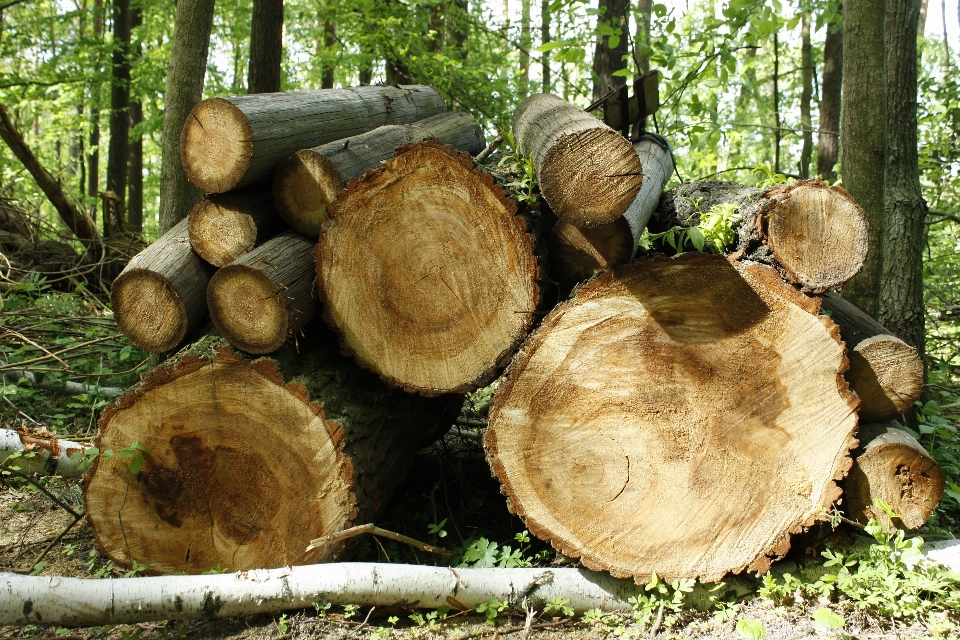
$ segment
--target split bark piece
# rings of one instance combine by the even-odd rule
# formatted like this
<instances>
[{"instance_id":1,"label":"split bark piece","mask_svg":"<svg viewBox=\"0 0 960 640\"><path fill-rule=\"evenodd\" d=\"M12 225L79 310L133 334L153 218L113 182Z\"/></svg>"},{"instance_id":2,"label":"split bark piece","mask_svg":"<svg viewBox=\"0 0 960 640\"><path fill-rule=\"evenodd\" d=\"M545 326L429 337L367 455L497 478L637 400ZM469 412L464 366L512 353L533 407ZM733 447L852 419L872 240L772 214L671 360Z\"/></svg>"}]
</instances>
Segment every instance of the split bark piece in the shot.
<instances>
[{"instance_id":1,"label":"split bark piece","mask_svg":"<svg viewBox=\"0 0 960 640\"><path fill-rule=\"evenodd\" d=\"M447 106L434 88L417 85L404 86L370 86L297 92L256 94L204 100L194 107L181 132L181 156L184 169L190 181L205 191L219 193L271 179L275 168L296 151L366 132L383 125L414 122L443 112Z\"/></svg>"},{"instance_id":2,"label":"split bark piece","mask_svg":"<svg viewBox=\"0 0 960 640\"><path fill-rule=\"evenodd\" d=\"M883 422L894 420L911 408L921 396L924 378L924 364L917 351L895 336L855 305L832 292L823 295L823 308L840 327L841 337L847 343L850 366L846 376L852 390L860 397L861 403L859 415L862 422Z\"/></svg>"},{"instance_id":3,"label":"split bark piece","mask_svg":"<svg viewBox=\"0 0 960 640\"><path fill-rule=\"evenodd\" d=\"M520 151L532 159L543 197L559 219L575 226L589 228L611 223L624 214L639 192L642 180L642 168L630 142L597 118L551 94L536 94L523 101L513 115L513 129Z\"/></svg>"},{"instance_id":4,"label":"split bark piece","mask_svg":"<svg viewBox=\"0 0 960 640\"><path fill-rule=\"evenodd\" d=\"M645 582L651 575L717 581L729 572L764 571L790 547L790 535L811 524L841 493L836 483L850 467L849 449L855 445L856 401L841 375L847 364L837 327L827 318L815 315L818 300L800 294L764 265L735 263L722 256L684 254L674 259L644 259L591 280L547 316L514 360L493 407L483 445L512 512L524 518L529 530L569 557L580 557L586 567Z\"/></svg>"},{"instance_id":5,"label":"split bark piece","mask_svg":"<svg viewBox=\"0 0 960 640\"><path fill-rule=\"evenodd\" d=\"M188 331L197 325L206 315L206 289L213 270L191 248L188 229L188 219L184 218L169 231L134 257L111 285L111 299L115 320L125 336L141 349L154 353L170 352L183 341Z\"/></svg>"},{"instance_id":6,"label":"split bark piece","mask_svg":"<svg viewBox=\"0 0 960 640\"><path fill-rule=\"evenodd\" d=\"M858 436L861 444L854 456L854 464L844 484L845 510L851 519L865 524L872 518L888 526L916 529L924 525L941 500L946 485L943 470L917 440L907 432L895 421L881 424L861 424ZM888 503L899 517L892 522L876 504L878 499Z\"/></svg>"},{"instance_id":7,"label":"split bark piece","mask_svg":"<svg viewBox=\"0 0 960 640\"><path fill-rule=\"evenodd\" d=\"M642 165L642 186L634 201L623 215L612 222L592 229L580 228L561 219L554 227L549 238L549 254L554 276L564 288L568 288L598 273L627 263L635 257L639 238L657 207L662 193L674 170L672 154L661 138L645 137L632 145Z\"/></svg>"},{"instance_id":8,"label":"split bark piece","mask_svg":"<svg viewBox=\"0 0 960 640\"><path fill-rule=\"evenodd\" d=\"M222 336L236 348L252 354L266 354L277 350L314 316L317 306L317 300L314 291L315 272L313 251L314 243L295 232L287 232L271 239L226 267L219 270L211 279L207 289L207 302L213 324Z\"/></svg>"},{"instance_id":9,"label":"split bark piece","mask_svg":"<svg viewBox=\"0 0 960 640\"><path fill-rule=\"evenodd\" d=\"M481 126L473 116L464 112L452 112L438 115L412 124L383 126L369 132L309 149L301 149L278 167L274 177L273 192L279 213L294 229L309 238L317 238L322 224L328 217L327 208L345 187L349 180L379 166L381 161L391 158L399 146L435 138L460 150L475 155L484 149L484 138Z\"/></svg>"},{"instance_id":10,"label":"split bark piece","mask_svg":"<svg viewBox=\"0 0 960 640\"><path fill-rule=\"evenodd\" d=\"M151 571L199 573L220 566L238 570L329 561L342 552L343 541L305 551L311 540L372 519L414 461L414 453L449 427L458 407L449 400L427 400L392 390L339 354L330 333L277 353L275 360L246 361L229 350L221 340L210 336L193 345L169 368L158 369L139 386L108 407L101 418L98 447L118 451L136 441L149 448L142 470L135 476L128 470L129 457L99 458L86 477L84 503L100 549L117 564L147 563Z\"/></svg>"},{"instance_id":11,"label":"split bark piece","mask_svg":"<svg viewBox=\"0 0 960 640\"><path fill-rule=\"evenodd\" d=\"M17 458L16 464L24 474L58 475L67 478L75 478L81 475L77 461L70 458L72 454L84 452L90 445L56 438L53 434L47 436L31 433L24 429L14 430L0 429L0 462L4 462L12 454L33 452L34 456Z\"/></svg>"},{"instance_id":12,"label":"split bark piece","mask_svg":"<svg viewBox=\"0 0 960 640\"><path fill-rule=\"evenodd\" d=\"M251 189L242 191L209 195L193 207L189 215L189 235L192 248L204 260L216 267L224 267L239 258L270 237L282 223L274 205L272 194L268 189Z\"/></svg>"},{"instance_id":13,"label":"split bark piece","mask_svg":"<svg viewBox=\"0 0 960 640\"><path fill-rule=\"evenodd\" d=\"M330 209L331 218L322 229L316 260L325 319L340 332L344 348L355 354L358 361L391 384L425 395L467 392L488 383L507 362L531 328L540 297L540 269L526 221L516 214L516 207L486 173L474 168L468 154L431 142L402 146L391 161L353 181Z\"/></svg>"},{"instance_id":14,"label":"split bark piece","mask_svg":"<svg viewBox=\"0 0 960 640\"><path fill-rule=\"evenodd\" d=\"M854 277L863 266L868 246L867 223L863 211L843 188L826 186L821 181L800 181L767 189L763 191L726 181L695 181L678 186L669 197L662 198L658 216L658 231L677 225L694 226L699 224L701 214L718 205L735 203L743 217L739 230L735 256L771 264L789 281L801 286L804 291L818 293L837 288Z\"/></svg>"}]
</instances>

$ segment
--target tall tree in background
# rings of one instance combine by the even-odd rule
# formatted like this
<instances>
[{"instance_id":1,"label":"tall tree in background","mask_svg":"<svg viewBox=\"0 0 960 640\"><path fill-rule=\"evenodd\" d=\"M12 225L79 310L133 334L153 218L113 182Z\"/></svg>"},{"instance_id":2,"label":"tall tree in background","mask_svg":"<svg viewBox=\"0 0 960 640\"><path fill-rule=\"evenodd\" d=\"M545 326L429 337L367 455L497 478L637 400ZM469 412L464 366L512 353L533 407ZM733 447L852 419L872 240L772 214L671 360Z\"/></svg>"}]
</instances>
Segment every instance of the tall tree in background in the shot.
<instances>
[{"instance_id":1,"label":"tall tree in background","mask_svg":"<svg viewBox=\"0 0 960 640\"><path fill-rule=\"evenodd\" d=\"M544 45L551 41L550 26L550 0L542 0L541 5L541 44ZM541 60L542 68L542 92L549 93L551 88L550 51L545 51Z\"/></svg>"},{"instance_id":2,"label":"tall tree in background","mask_svg":"<svg viewBox=\"0 0 960 640\"><path fill-rule=\"evenodd\" d=\"M324 46L329 51L336 43L336 23L332 18L328 17L323 21L324 41ZM328 63L324 68L321 83L321 88L333 88L334 84L334 66ZM368 78L366 84L370 84Z\"/></svg>"},{"instance_id":3,"label":"tall tree in background","mask_svg":"<svg viewBox=\"0 0 960 640\"><path fill-rule=\"evenodd\" d=\"M143 135L141 126L143 121L143 107L142 98L138 97L130 99L130 119L131 135L129 149L128 172L128 193L126 201L127 223L127 230L136 233L141 233L143 225ZM131 8L131 30L137 30L142 24L142 9L138 0L134 0L134 4ZM131 48L132 63L140 59L142 54L142 46L138 37L135 48Z\"/></svg>"},{"instance_id":4,"label":"tall tree in background","mask_svg":"<svg viewBox=\"0 0 960 640\"><path fill-rule=\"evenodd\" d=\"M818 137L818 172L821 177L830 181L835 181L837 177L835 170L839 153L843 60L843 33L842 24L829 25L824 46L824 63L821 86L821 99L819 115L820 130Z\"/></svg>"},{"instance_id":5,"label":"tall tree in background","mask_svg":"<svg viewBox=\"0 0 960 640\"><path fill-rule=\"evenodd\" d=\"M180 133L184 123L191 110L201 100L214 12L214 0L178 0L166 85L162 135L162 156L159 229L162 235L188 214L196 200L197 190L187 179L182 167L180 155Z\"/></svg>"},{"instance_id":6,"label":"tall tree in background","mask_svg":"<svg viewBox=\"0 0 960 640\"><path fill-rule=\"evenodd\" d=\"M250 51L250 60L248 72L248 93L266 93L280 91L281 75L283 12L283 0L254 0L253 4Z\"/></svg>"},{"instance_id":7,"label":"tall tree in background","mask_svg":"<svg viewBox=\"0 0 960 640\"><path fill-rule=\"evenodd\" d=\"M811 121L812 81L814 71L812 57L812 49L810 29L810 13L804 13L801 18L801 65L802 87L800 106L801 124L803 131L803 141L799 168L801 177L805 179L809 178L813 146L813 139Z\"/></svg>"},{"instance_id":8,"label":"tall tree in background","mask_svg":"<svg viewBox=\"0 0 960 640\"><path fill-rule=\"evenodd\" d=\"M650 68L648 50L650 43L650 38L652 19L652 14L653 0L638 0L637 7L637 31L634 41L634 50L633 55L639 71L641 75L649 72Z\"/></svg>"},{"instance_id":9,"label":"tall tree in background","mask_svg":"<svg viewBox=\"0 0 960 640\"><path fill-rule=\"evenodd\" d=\"M107 189L115 195L111 198L103 198L104 207L103 228L104 236L109 237L113 231L124 228L124 209L129 152L130 104L130 85L131 73L130 54L131 32L131 13L130 0L113 0L113 40L110 127L110 138L108 150Z\"/></svg>"},{"instance_id":10,"label":"tall tree in background","mask_svg":"<svg viewBox=\"0 0 960 640\"><path fill-rule=\"evenodd\" d=\"M99 108L101 92L100 71L100 47L95 47L92 62L94 67L90 87L90 118L91 124L89 144L89 151L87 175L88 179L87 193L89 197L97 197L99 190L99 163L100 113ZM97 46L102 43L104 27L104 9L102 0L94 0L93 25L93 34L94 42ZM96 220L96 208L91 211L94 220Z\"/></svg>"},{"instance_id":11,"label":"tall tree in background","mask_svg":"<svg viewBox=\"0 0 960 640\"><path fill-rule=\"evenodd\" d=\"M520 48L519 57L520 63L519 96L521 100L526 98L529 93L529 82L530 50L532 46L531 29L531 0L521 0L520 43Z\"/></svg>"},{"instance_id":12,"label":"tall tree in background","mask_svg":"<svg viewBox=\"0 0 960 640\"><path fill-rule=\"evenodd\" d=\"M595 50L593 64L594 81L593 92L593 100L597 100L609 91L624 84L624 79L613 76L614 72L626 68L624 57L628 52L628 39L626 31L628 24L627 16L630 8L629 0L599 0L598 29L599 34Z\"/></svg>"}]
</instances>

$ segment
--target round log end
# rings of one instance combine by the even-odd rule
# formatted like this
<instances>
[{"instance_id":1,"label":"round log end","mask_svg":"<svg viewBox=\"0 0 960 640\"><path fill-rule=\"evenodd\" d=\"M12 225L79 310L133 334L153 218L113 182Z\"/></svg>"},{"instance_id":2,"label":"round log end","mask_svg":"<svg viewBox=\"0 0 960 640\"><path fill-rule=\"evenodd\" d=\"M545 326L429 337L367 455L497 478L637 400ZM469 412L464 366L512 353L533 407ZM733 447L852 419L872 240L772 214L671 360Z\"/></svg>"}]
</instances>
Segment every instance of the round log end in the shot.
<instances>
[{"instance_id":1,"label":"round log end","mask_svg":"<svg viewBox=\"0 0 960 640\"><path fill-rule=\"evenodd\" d=\"M248 353L265 354L275 351L283 345L288 334L289 315L282 289L258 269L243 265L232 265L221 269L212 277L207 289L207 302L212 322L223 337L233 346Z\"/></svg>"},{"instance_id":2,"label":"round log end","mask_svg":"<svg viewBox=\"0 0 960 640\"><path fill-rule=\"evenodd\" d=\"M325 156L309 149L297 152L277 168L274 178L273 187L274 200L281 217L297 231L310 239L315 239L319 236L320 228L328 218L327 206L334 201L345 186L344 182L336 168Z\"/></svg>"},{"instance_id":3,"label":"round log end","mask_svg":"<svg viewBox=\"0 0 960 640\"><path fill-rule=\"evenodd\" d=\"M191 210L188 223L190 242L194 251L207 262L216 267L224 267L251 250L255 246L258 233L257 225L253 218L242 210L241 204L227 194L213 199L208 198L195 205Z\"/></svg>"},{"instance_id":4,"label":"round log end","mask_svg":"<svg viewBox=\"0 0 960 640\"><path fill-rule=\"evenodd\" d=\"M638 157L629 141L605 125L584 129L564 135L551 146L542 159L538 173L539 185L544 198L556 215L562 220L579 227L596 227L612 222L624 213L635 198L640 189L642 181L642 168Z\"/></svg>"},{"instance_id":5,"label":"round log end","mask_svg":"<svg viewBox=\"0 0 960 640\"><path fill-rule=\"evenodd\" d=\"M187 177L193 184L210 193L220 193L228 191L239 182L247 170L253 151L252 138L253 134L249 121L240 109L227 100L220 98L212 98L198 103L188 117L181 132L180 143L181 160Z\"/></svg>"},{"instance_id":6,"label":"round log end","mask_svg":"<svg viewBox=\"0 0 960 640\"><path fill-rule=\"evenodd\" d=\"M610 223L595 228L587 229L578 227L561 220L557 222L551 231L548 242L550 261L554 277L567 289L601 272L626 264L633 256L634 250L633 237L629 224L623 216Z\"/></svg>"},{"instance_id":7,"label":"round log end","mask_svg":"<svg viewBox=\"0 0 960 640\"><path fill-rule=\"evenodd\" d=\"M765 231L766 239L779 264L787 273L788 277L808 291L818 293L837 288L854 277L864 265L868 246L868 227L863 210L846 191L838 187L829 187L818 181L803 181L780 187L768 192L770 206L765 213Z\"/></svg>"},{"instance_id":8,"label":"round log end","mask_svg":"<svg viewBox=\"0 0 960 640\"><path fill-rule=\"evenodd\" d=\"M115 279L111 287L111 301L115 319L120 329L137 347L152 353L162 353L170 351L179 345L185 338L189 323L186 305L169 280L155 271L135 268L126 270Z\"/></svg>"},{"instance_id":9,"label":"round log end","mask_svg":"<svg viewBox=\"0 0 960 640\"><path fill-rule=\"evenodd\" d=\"M849 353L850 367L846 375L851 387L861 399L860 417L862 421L874 423L893 420L906 412L921 396L924 372L923 361L916 350L894 336L888 335L877 335L862 341Z\"/></svg>"}]
</instances>

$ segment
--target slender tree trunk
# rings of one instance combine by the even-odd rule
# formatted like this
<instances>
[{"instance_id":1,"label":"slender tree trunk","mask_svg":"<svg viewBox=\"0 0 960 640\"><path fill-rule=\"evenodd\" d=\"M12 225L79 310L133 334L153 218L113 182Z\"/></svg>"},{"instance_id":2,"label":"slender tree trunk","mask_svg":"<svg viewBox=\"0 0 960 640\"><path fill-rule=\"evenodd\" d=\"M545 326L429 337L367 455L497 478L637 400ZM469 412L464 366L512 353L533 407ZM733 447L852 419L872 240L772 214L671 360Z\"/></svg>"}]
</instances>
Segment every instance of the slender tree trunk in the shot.
<instances>
[{"instance_id":1,"label":"slender tree trunk","mask_svg":"<svg viewBox=\"0 0 960 640\"><path fill-rule=\"evenodd\" d=\"M521 19L520 42L520 77L519 96L521 100L526 98L529 94L529 82L530 50L532 46L531 32L531 0L521 0Z\"/></svg>"},{"instance_id":2,"label":"slender tree trunk","mask_svg":"<svg viewBox=\"0 0 960 640\"><path fill-rule=\"evenodd\" d=\"M89 147L90 151L89 160L87 193L89 197L96 198L99 191L99 175L100 107L101 85L99 78L100 66L100 46L102 42L104 26L104 12L102 0L94 0L93 34L96 50L93 59L94 68L91 86L90 108L91 127ZM92 218L96 222L96 209L95 206L92 210Z\"/></svg>"},{"instance_id":3,"label":"slender tree trunk","mask_svg":"<svg viewBox=\"0 0 960 640\"><path fill-rule=\"evenodd\" d=\"M947 27L946 8L945 0L941 0L941 10L943 34L943 69L946 74L949 70L950 64L950 53L948 41Z\"/></svg>"},{"instance_id":4,"label":"slender tree trunk","mask_svg":"<svg viewBox=\"0 0 960 640\"><path fill-rule=\"evenodd\" d=\"M774 60L773 83L773 106L775 119L774 140L775 138L774 161L774 172L780 172L780 166L781 119L779 105L779 42L778 35L775 31L774 36Z\"/></svg>"},{"instance_id":5,"label":"slender tree trunk","mask_svg":"<svg viewBox=\"0 0 960 640\"><path fill-rule=\"evenodd\" d=\"M250 61L248 73L248 93L267 93L280 91L282 47L283 11L283 0L254 0L252 19Z\"/></svg>"},{"instance_id":6,"label":"slender tree trunk","mask_svg":"<svg viewBox=\"0 0 960 640\"><path fill-rule=\"evenodd\" d=\"M187 179L182 167L180 155L180 132L189 113L202 97L203 82L213 20L214 0L178 0L171 53L166 84L166 105L164 110L160 216L159 221L160 233L163 234L188 214L196 200L197 192Z\"/></svg>"},{"instance_id":7,"label":"slender tree trunk","mask_svg":"<svg viewBox=\"0 0 960 640\"><path fill-rule=\"evenodd\" d=\"M130 101L130 126L133 133L129 145L128 172L127 180L128 192L126 203L127 217L127 229L135 233L141 233L143 225L143 155L142 132L139 127L143 120L142 100L138 97ZM138 29L142 24L142 9L139 3L134 3L131 14L131 29ZM139 62L142 54L142 47L138 37L135 50L131 49L132 58L131 65L134 61Z\"/></svg>"},{"instance_id":8,"label":"slender tree trunk","mask_svg":"<svg viewBox=\"0 0 960 640\"><path fill-rule=\"evenodd\" d=\"M628 40L626 31L627 17L629 10L629 0L598 0L599 6L598 25L607 24L618 30L619 36L601 36L597 42L594 56L593 69L594 78L593 95L593 100L597 100L609 91L624 84L623 79L614 77L612 73L626 67L623 57L628 53ZM610 47L611 37L616 46Z\"/></svg>"},{"instance_id":9,"label":"slender tree trunk","mask_svg":"<svg viewBox=\"0 0 960 640\"><path fill-rule=\"evenodd\" d=\"M811 118L812 83L813 73L812 48L810 36L810 14L803 14L802 19L801 37L802 41L801 47L802 89L800 107L803 132L803 143L800 162L800 176L805 179L809 178L810 168L813 146Z\"/></svg>"},{"instance_id":10,"label":"slender tree trunk","mask_svg":"<svg viewBox=\"0 0 960 640\"><path fill-rule=\"evenodd\" d=\"M638 70L641 75L650 71L649 56L645 47L642 53L639 49L641 44L648 48L650 42L650 38L653 0L638 0L638 7L640 19L637 25L637 34L635 38L634 57Z\"/></svg>"},{"instance_id":11,"label":"slender tree trunk","mask_svg":"<svg viewBox=\"0 0 960 640\"><path fill-rule=\"evenodd\" d=\"M550 22L551 18L550 11L550 0L542 0L541 5L541 41L544 46L551 41L550 28ZM542 60L542 93L550 93L551 89L551 70L549 65L550 57L550 51L545 51Z\"/></svg>"},{"instance_id":12,"label":"slender tree trunk","mask_svg":"<svg viewBox=\"0 0 960 640\"><path fill-rule=\"evenodd\" d=\"M924 33L925 28L925 24L929 0L921 0L919 17L918 24L918 37L922 37Z\"/></svg>"},{"instance_id":13,"label":"slender tree trunk","mask_svg":"<svg viewBox=\"0 0 960 640\"><path fill-rule=\"evenodd\" d=\"M818 173L824 179L832 182L838 178L834 168L837 163L839 151L842 83L843 47L843 36L842 25L835 25L836 29L828 28L824 48L824 66L822 80L818 143Z\"/></svg>"},{"instance_id":14,"label":"slender tree trunk","mask_svg":"<svg viewBox=\"0 0 960 640\"><path fill-rule=\"evenodd\" d=\"M324 30L324 45L327 52L336 44L336 22L331 19L326 19L323 24ZM334 66L332 64L324 67L321 84L321 88L333 88L334 84ZM370 84L368 78L366 84Z\"/></svg>"},{"instance_id":15,"label":"slender tree trunk","mask_svg":"<svg viewBox=\"0 0 960 640\"><path fill-rule=\"evenodd\" d=\"M104 213L103 226L104 236L110 236L113 232L124 229L124 208L129 155L130 103L130 87L131 67L130 63L131 15L130 0L113 0L113 40L109 152L107 172L107 190L113 192L116 197L111 206L107 205L108 200L104 198Z\"/></svg>"}]
</instances>

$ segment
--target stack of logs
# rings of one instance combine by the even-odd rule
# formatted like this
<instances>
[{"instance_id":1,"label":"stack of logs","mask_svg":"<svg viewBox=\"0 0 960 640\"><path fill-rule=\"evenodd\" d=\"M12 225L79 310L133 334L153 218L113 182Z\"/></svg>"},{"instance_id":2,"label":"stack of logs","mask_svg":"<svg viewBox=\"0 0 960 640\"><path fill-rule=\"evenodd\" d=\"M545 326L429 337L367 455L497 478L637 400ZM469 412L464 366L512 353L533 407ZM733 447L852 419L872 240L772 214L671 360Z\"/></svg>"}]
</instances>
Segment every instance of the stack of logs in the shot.
<instances>
[{"instance_id":1,"label":"stack of logs","mask_svg":"<svg viewBox=\"0 0 960 640\"><path fill-rule=\"evenodd\" d=\"M532 206L500 172L471 158L485 146L481 128L469 113L447 113L439 93L423 86L385 86L211 99L197 105L180 138L186 175L209 195L181 223L132 260L113 285L115 321L135 344L154 353L172 352L193 334L189 343L103 412L99 449L145 445L143 469L131 475L123 457L99 458L85 481L86 510L102 550L118 564L148 563L153 571L198 573L219 565L234 570L327 561L342 555L343 541L309 547L310 541L375 518L418 450L450 426L465 394L503 375L483 440L487 458L512 511L560 552L616 576L719 579L728 572L762 571L789 549L790 536L815 523L845 493L847 514L856 519L871 517L876 496L890 502L908 528L922 525L943 493L943 473L903 429L883 425L906 411L920 395L923 371L916 352L832 292L859 272L868 248L863 213L844 190L808 180L761 190L720 182L694 182L663 193L674 169L670 148L660 136L641 135L632 143L582 110L546 93L528 98L514 114L515 140L538 177L541 198ZM724 254L634 255L648 225L695 227L704 211L732 202L742 216L735 245ZM308 322L319 308L324 322ZM208 314L216 331L202 328Z\"/></svg>"}]
</instances>

